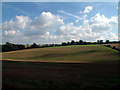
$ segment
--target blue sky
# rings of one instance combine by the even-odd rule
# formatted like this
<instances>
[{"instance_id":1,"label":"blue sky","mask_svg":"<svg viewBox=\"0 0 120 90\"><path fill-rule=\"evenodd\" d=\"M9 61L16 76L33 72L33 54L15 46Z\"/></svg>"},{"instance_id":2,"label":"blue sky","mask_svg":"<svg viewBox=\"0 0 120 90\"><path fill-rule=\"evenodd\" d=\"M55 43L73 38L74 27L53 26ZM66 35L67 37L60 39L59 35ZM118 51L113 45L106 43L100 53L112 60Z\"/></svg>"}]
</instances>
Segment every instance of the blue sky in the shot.
<instances>
[{"instance_id":1,"label":"blue sky","mask_svg":"<svg viewBox=\"0 0 120 90\"><path fill-rule=\"evenodd\" d=\"M43 12L52 12L54 14L61 14L57 12L59 11L57 10L63 10L70 13L80 16L82 15L78 12L85 10L83 9L88 6L93 6L93 9L89 15L89 17L90 17L96 14L97 13L103 14L108 17L115 16L117 16L118 11L117 8L118 3L116 2L117 3L113 2L115 3L108 2L104 3L106 2L87 2L89 3L83 2L84 3L78 2L80 3L76 2L75 3L71 2L56 2L58 3L54 2L54 3L52 2L48 3L40 2L36 3L38 2L29 3L31 2L9 2L11 3L7 2L5 2L1 5L3 5L2 10L3 18L3 22L6 21L10 20L10 19L15 17L17 15L22 15L26 16L26 15L30 17L31 18L33 18L40 15Z\"/></svg>"},{"instance_id":2,"label":"blue sky","mask_svg":"<svg viewBox=\"0 0 120 90\"><path fill-rule=\"evenodd\" d=\"M101 39L105 40L109 39L110 40L117 40L118 34L117 22L118 14L118 3L116 2L30 2L3 2L2 5L2 13L3 33L3 43L4 43L8 41L14 43L30 44L34 42L37 43L43 44L48 43L60 43L63 41L69 41L74 40L76 41L81 39L87 41L96 41L97 39ZM42 17L43 18L45 19L43 21Z\"/></svg>"}]
</instances>

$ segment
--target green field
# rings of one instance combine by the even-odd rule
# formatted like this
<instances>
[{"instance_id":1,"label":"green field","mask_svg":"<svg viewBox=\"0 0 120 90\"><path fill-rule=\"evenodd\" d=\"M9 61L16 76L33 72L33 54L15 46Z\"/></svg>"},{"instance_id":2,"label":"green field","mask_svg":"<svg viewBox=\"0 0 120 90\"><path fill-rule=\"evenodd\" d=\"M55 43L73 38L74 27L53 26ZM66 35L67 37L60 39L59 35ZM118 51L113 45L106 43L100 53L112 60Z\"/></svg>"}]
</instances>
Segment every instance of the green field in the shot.
<instances>
[{"instance_id":1,"label":"green field","mask_svg":"<svg viewBox=\"0 0 120 90\"><path fill-rule=\"evenodd\" d=\"M16 60L36 61L47 62L97 62L101 61L99 62L106 61L118 61L118 51L114 50L111 48L106 47L98 45L74 45L70 46L56 47L47 48L43 48L31 49L15 51L11 52L3 53L3 59L5 60L9 59Z\"/></svg>"},{"instance_id":2,"label":"green field","mask_svg":"<svg viewBox=\"0 0 120 90\"><path fill-rule=\"evenodd\" d=\"M106 47L98 45L83 45L81 46L75 45L73 46L55 47L47 48L43 48L29 49L16 51L1 53L3 54L2 69L2 81L3 89L14 88L29 88L50 89L64 89L68 90L70 89L74 89L74 90L83 88L84 89L88 89L93 88L91 89L98 88L104 89L111 88L115 88L119 87L120 83L120 78L118 64L119 66L119 60L118 56L119 52L111 48ZM23 60L25 61L23 63L22 59ZM11 61L14 60L16 61Z\"/></svg>"}]
</instances>

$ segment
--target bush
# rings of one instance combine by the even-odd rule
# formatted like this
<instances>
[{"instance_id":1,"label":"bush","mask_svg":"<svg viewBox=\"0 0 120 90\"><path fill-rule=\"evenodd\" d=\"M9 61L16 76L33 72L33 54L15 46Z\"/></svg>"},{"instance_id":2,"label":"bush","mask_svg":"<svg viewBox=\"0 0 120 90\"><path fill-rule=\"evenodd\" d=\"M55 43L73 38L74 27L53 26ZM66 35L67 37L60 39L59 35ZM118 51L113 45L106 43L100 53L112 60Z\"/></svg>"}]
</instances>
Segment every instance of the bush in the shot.
<instances>
[{"instance_id":1,"label":"bush","mask_svg":"<svg viewBox=\"0 0 120 90\"><path fill-rule=\"evenodd\" d=\"M35 43L33 43L33 46L32 44L30 48L38 48L39 46Z\"/></svg>"},{"instance_id":2,"label":"bush","mask_svg":"<svg viewBox=\"0 0 120 90\"><path fill-rule=\"evenodd\" d=\"M114 46L111 48L116 49L118 49Z\"/></svg>"},{"instance_id":3,"label":"bush","mask_svg":"<svg viewBox=\"0 0 120 90\"><path fill-rule=\"evenodd\" d=\"M120 51L120 49L119 49L114 46L112 48L116 50Z\"/></svg>"},{"instance_id":4,"label":"bush","mask_svg":"<svg viewBox=\"0 0 120 90\"><path fill-rule=\"evenodd\" d=\"M106 45L106 47L111 47L111 45Z\"/></svg>"}]
</instances>

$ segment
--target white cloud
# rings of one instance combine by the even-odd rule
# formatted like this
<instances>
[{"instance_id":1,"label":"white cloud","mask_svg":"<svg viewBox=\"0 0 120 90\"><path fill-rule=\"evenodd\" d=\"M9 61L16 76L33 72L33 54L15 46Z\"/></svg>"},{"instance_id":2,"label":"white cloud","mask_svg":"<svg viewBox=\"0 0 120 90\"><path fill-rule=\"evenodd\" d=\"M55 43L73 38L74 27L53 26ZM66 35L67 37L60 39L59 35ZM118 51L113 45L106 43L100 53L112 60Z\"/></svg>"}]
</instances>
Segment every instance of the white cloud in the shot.
<instances>
[{"instance_id":1,"label":"white cloud","mask_svg":"<svg viewBox=\"0 0 120 90\"><path fill-rule=\"evenodd\" d=\"M103 39L105 40L109 38L107 37L110 37L109 40L117 40L117 38L115 37L117 37L115 33L110 34L106 34L107 33L111 32L111 31L114 27L114 30L116 26L117 28L117 17L114 17L114 16L110 18L105 17L104 15L100 15L98 12L96 15L89 20L84 20L83 24L80 26L76 26L72 23L67 24L60 27L59 30L56 30L55 33L56 34L60 36L66 37L63 39L69 40L73 39L75 40L84 39L82 40L92 41L96 41L98 39ZM104 36L104 37L105 38L101 37L102 36ZM104 34L106 35L105 37L104 35Z\"/></svg>"},{"instance_id":2,"label":"white cloud","mask_svg":"<svg viewBox=\"0 0 120 90\"><path fill-rule=\"evenodd\" d=\"M30 22L30 18L27 16L16 16L16 22L15 22L17 27L20 28L24 29L25 28L27 23Z\"/></svg>"},{"instance_id":3,"label":"white cloud","mask_svg":"<svg viewBox=\"0 0 120 90\"><path fill-rule=\"evenodd\" d=\"M50 12L42 12L42 14L40 16L36 17L34 18L36 19L30 20L32 21L28 24L27 29L29 29L25 31L25 34L29 36L34 35L41 35L46 34L44 33L55 28L56 26L64 24L63 19L59 18L61 17L57 15L54 15Z\"/></svg>"},{"instance_id":4,"label":"white cloud","mask_svg":"<svg viewBox=\"0 0 120 90\"><path fill-rule=\"evenodd\" d=\"M5 30L9 30L13 29L17 30L24 29L26 25L30 20L31 19L27 16L16 16L15 20L16 19L15 21L11 20L7 22L3 23L2 28Z\"/></svg>"},{"instance_id":5,"label":"white cloud","mask_svg":"<svg viewBox=\"0 0 120 90\"><path fill-rule=\"evenodd\" d=\"M78 19L74 22L78 23L80 21Z\"/></svg>"},{"instance_id":6,"label":"white cloud","mask_svg":"<svg viewBox=\"0 0 120 90\"><path fill-rule=\"evenodd\" d=\"M59 10L58 12L63 13L70 16L74 17L78 19L82 19L82 18L76 15L74 15L70 13L63 11Z\"/></svg>"},{"instance_id":7,"label":"white cloud","mask_svg":"<svg viewBox=\"0 0 120 90\"><path fill-rule=\"evenodd\" d=\"M30 20L30 18L26 16L16 16L15 20L13 20L15 21L11 20L7 22L3 23L3 30L5 31L4 34L12 34L10 33L14 30L15 31L21 31L21 29L24 33L25 34L29 36L34 35L42 35L46 33L44 32L50 31L48 30L54 29L57 25L64 24L63 21L64 20L59 17L61 16L55 15L54 15L50 12L42 12L42 14L40 16L36 17L34 18L36 19Z\"/></svg>"},{"instance_id":8,"label":"white cloud","mask_svg":"<svg viewBox=\"0 0 120 90\"><path fill-rule=\"evenodd\" d=\"M98 13L89 20L84 19L83 24L78 26L74 25L74 23L69 23L65 24L63 20L59 15L55 15L50 12L42 12L41 15L36 17L32 20L28 17L26 16L17 16L16 15L15 20L11 20L7 22L3 23L3 42L10 41L14 43L21 43L21 42L26 44L35 42L36 43L60 43L64 41L76 40L80 40L81 39L87 41L95 41L99 39L103 39L106 40L106 39L113 40L117 40L117 35L111 31L112 29L117 27L118 22L117 21L118 18L114 16L110 18L108 18L103 15L101 15ZM88 15L84 15L85 19L87 16ZM76 22L79 22L79 19L77 19Z\"/></svg>"},{"instance_id":9,"label":"white cloud","mask_svg":"<svg viewBox=\"0 0 120 90\"><path fill-rule=\"evenodd\" d=\"M114 17L108 18L103 15L100 15L98 12L94 17L90 18L92 19L88 21L90 27L92 28L92 32L96 32L103 33L108 31L112 28L118 27L117 26L118 22L117 21L118 18L113 16Z\"/></svg>"},{"instance_id":10,"label":"white cloud","mask_svg":"<svg viewBox=\"0 0 120 90\"><path fill-rule=\"evenodd\" d=\"M85 20L87 17L87 15L81 16L81 17L67 12L66 11L58 10L59 13L61 13L65 14L69 16L71 16L75 18L77 18L75 22L78 23L80 19L81 20Z\"/></svg>"},{"instance_id":11,"label":"white cloud","mask_svg":"<svg viewBox=\"0 0 120 90\"><path fill-rule=\"evenodd\" d=\"M88 12L92 11L93 7L91 6L85 7L85 10L82 12L86 13L90 13Z\"/></svg>"},{"instance_id":12,"label":"white cloud","mask_svg":"<svg viewBox=\"0 0 120 90\"><path fill-rule=\"evenodd\" d=\"M111 32L109 36L108 34L108 39L114 40L118 40L118 36L114 33Z\"/></svg>"},{"instance_id":13,"label":"white cloud","mask_svg":"<svg viewBox=\"0 0 120 90\"><path fill-rule=\"evenodd\" d=\"M105 40L110 40L115 41L119 39L117 35L115 33L109 32L111 33L101 36L100 35L100 39Z\"/></svg>"},{"instance_id":14,"label":"white cloud","mask_svg":"<svg viewBox=\"0 0 120 90\"><path fill-rule=\"evenodd\" d=\"M2 25L3 32L3 36L12 36L19 33L19 31L21 31L25 29L27 25L27 23L31 22L30 21L30 18L27 16L16 16L14 22L13 20L7 21L9 22L4 22Z\"/></svg>"},{"instance_id":15,"label":"white cloud","mask_svg":"<svg viewBox=\"0 0 120 90\"><path fill-rule=\"evenodd\" d=\"M90 13L88 12L92 11L93 7L92 6L88 6L84 8L86 9L84 11L80 11L80 13Z\"/></svg>"},{"instance_id":16,"label":"white cloud","mask_svg":"<svg viewBox=\"0 0 120 90\"><path fill-rule=\"evenodd\" d=\"M15 39L14 37L14 40L16 43L16 41L18 42L16 39L18 38L19 39L21 39L21 43L23 38L23 42L26 38L26 42L29 41L30 38L31 39L30 41L32 42L33 40L32 39L38 38L45 39L53 38L53 39L57 37L55 36L51 37L49 32L51 31L58 26L64 24L63 19L60 19L62 18L58 15L55 15L50 12L42 12L42 14L41 15L36 17L33 20L29 20L31 19L27 16L16 16L14 20L11 20L7 22L3 23L2 28L3 30L4 42L8 41L6 40L11 41L13 38L14 36L15 37L17 38ZM29 38L28 40L28 36Z\"/></svg>"},{"instance_id":17,"label":"white cloud","mask_svg":"<svg viewBox=\"0 0 120 90\"><path fill-rule=\"evenodd\" d=\"M5 34L8 34L13 35L17 32L13 30L8 30L10 31L5 31Z\"/></svg>"},{"instance_id":18,"label":"white cloud","mask_svg":"<svg viewBox=\"0 0 120 90\"><path fill-rule=\"evenodd\" d=\"M100 35L100 34L93 32L89 31L91 30L91 28L82 26L75 26L71 23L68 24L60 27L60 28L60 29L55 31L55 34L58 36L62 36L65 38L62 40L68 40L66 41L75 40L81 40L79 39L90 41L95 41L97 37L98 39ZM61 28L62 27L64 27L64 29Z\"/></svg>"}]
</instances>

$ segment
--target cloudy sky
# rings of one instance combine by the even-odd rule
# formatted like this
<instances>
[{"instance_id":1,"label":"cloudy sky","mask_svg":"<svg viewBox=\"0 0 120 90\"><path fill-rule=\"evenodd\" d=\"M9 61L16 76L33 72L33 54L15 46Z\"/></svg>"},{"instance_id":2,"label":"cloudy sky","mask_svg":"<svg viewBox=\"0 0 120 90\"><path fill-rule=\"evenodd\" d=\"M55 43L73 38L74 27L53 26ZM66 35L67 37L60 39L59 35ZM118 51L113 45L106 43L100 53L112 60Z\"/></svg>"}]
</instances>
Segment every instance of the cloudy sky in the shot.
<instances>
[{"instance_id":1,"label":"cloudy sky","mask_svg":"<svg viewBox=\"0 0 120 90\"><path fill-rule=\"evenodd\" d=\"M2 5L2 25L3 43L7 42L23 44L30 44L34 43L34 42L39 44L54 43L60 43L69 41L73 40L77 41L81 39L81 40L88 41L96 41L100 39L105 40L109 39L109 40L113 41L114 40L118 40L118 3L116 2L73 2L48 2L20 2L3 2Z\"/></svg>"}]
</instances>

